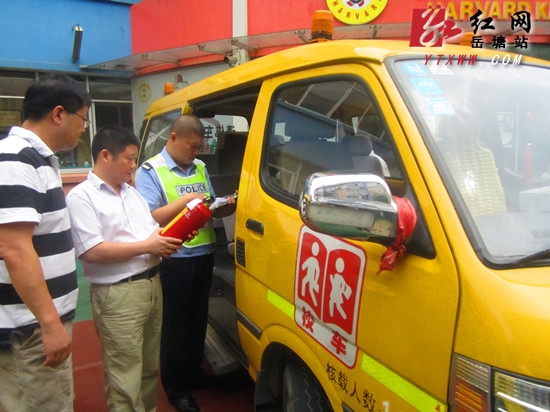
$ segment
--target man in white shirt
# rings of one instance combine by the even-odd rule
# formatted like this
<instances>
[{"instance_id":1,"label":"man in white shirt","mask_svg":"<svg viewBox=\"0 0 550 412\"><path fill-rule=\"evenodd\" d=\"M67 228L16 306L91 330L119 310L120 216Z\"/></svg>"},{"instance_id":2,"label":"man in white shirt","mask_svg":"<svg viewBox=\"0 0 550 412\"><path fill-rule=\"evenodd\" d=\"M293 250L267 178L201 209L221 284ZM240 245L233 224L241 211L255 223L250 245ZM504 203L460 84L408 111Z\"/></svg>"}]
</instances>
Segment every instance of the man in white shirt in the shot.
<instances>
[{"instance_id":1,"label":"man in white shirt","mask_svg":"<svg viewBox=\"0 0 550 412\"><path fill-rule=\"evenodd\" d=\"M158 265L162 257L168 257L182 246L182 240L160 236L159 226L152 217L147 204L138 192L129 184L137 165L139 140L130 130L116 126L107 126L99 130L92 143L94 170L88 174L87 180L73 188L67 196L67 203L71 216L73 238L77 256L82 263L85 278L90 282L91 301L94 323L101 342L106 381L105 386L108 405L111 411L151 411L156 409L161 324L162 320L162 294L158 270Z\"/></svg>"}]
</instances>

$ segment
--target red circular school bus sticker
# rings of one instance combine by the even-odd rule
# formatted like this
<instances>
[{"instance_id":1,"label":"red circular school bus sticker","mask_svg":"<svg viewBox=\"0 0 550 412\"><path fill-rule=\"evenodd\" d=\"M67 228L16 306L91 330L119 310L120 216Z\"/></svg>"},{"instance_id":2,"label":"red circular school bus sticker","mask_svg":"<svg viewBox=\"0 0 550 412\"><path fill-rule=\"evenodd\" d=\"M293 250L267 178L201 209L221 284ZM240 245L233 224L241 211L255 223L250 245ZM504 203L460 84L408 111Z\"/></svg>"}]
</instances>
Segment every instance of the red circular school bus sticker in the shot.
<instances>
[{"instance_id":1,"label":"red circular school bus sticker","mask_svg":"<svg viewBox=\"0 0 550 412\"><path fill-rule=\"evenodd\" d=\"M383 11L387 4L388 0L327 0L327 5L329 9L336 18L344 23L351 24L363 24L373 20Z\"/></svg>"}]
</instances>

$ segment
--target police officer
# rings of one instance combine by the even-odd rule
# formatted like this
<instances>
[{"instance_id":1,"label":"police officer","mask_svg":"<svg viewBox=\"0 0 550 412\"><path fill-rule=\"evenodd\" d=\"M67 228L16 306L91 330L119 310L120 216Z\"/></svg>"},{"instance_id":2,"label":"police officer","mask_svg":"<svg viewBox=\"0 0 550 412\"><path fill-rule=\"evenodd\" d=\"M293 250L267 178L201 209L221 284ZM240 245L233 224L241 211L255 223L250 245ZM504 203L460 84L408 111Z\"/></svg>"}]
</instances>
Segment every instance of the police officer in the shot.
<instances>
[{"instance_id":1,"label":"police officer","mask_svg":"<svg viewBox=\"0 0 550 412\"><path fill-rule=\"evenodd\" d=\"M192 397L192 392L196 385L201 372L200 365L202 361L207 321L209 291L214 263L215 234L211 220L192 241L185 242L179 251L161 262L160 271L164 300L163 320L161 340L161 380L169 401L178 411L198 411L199 409ZM144 163L138 170L136 176L136 187L146 200L156 221L162 226L166 226L193 199L216 198L204 161L195 158L203 144L204 134L204 127L199 119L193 115L181 115L173 124L166 146L161 152ZM229 195L227 205L213 211L213 217L224 217L235 211L235 199Z\"/></svg>"}]
</instances>

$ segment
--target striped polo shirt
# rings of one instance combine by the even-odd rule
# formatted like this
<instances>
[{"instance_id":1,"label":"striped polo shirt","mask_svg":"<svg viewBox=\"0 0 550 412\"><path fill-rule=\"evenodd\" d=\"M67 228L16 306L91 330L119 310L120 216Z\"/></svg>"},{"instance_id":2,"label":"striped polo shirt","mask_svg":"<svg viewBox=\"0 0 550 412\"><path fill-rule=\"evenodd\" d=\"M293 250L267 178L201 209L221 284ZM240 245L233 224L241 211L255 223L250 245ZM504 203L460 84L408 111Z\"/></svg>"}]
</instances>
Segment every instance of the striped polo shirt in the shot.
<instances>
[{"instance_id":1,"label":"striped polo shirt","mask_svg":"<svg viewBox=\"0 0 550 412\"><path fill-rule=\"evenodd\" d=\"M74 318L78 292L75 255L70 228L70 220L66 204L59 171L58 160L53 153L36 134L20 127L13 127L7 137L0 141L0 224L20 222L36 222L33 238L34 248L39 258L50 294L62 320L68 320ZM0 258L0 345L5 346L9 344L13 332L38 326L36 318L23 302L13 287L4 261Z\"/></svg>"}]
</instances>

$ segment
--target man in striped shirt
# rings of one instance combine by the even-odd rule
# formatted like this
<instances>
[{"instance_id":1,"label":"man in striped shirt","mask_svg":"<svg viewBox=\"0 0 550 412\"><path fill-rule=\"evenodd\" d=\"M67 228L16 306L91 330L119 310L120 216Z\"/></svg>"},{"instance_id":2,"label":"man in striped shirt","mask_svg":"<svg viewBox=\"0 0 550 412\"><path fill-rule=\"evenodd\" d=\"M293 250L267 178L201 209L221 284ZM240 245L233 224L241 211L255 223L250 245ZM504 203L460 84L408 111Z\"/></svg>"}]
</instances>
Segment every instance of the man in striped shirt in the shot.
<instances>
[{"instance_id":1,"label":"man in striped shirt","mask_svg":"<svg viewBox=\"0 0 550 412\"><path fill-rule=\"evenodd\" d=\"M72 411L74 398L71 360L72 320L74 316L78 291L74 250L70 230L70 221L61 182L58 161L53 152L74 149L88 124L88 110L92 101L84 86L66 75L52 74L32 84L27 91L23 104L23 122L21 127L13 127L6 138L0 142L0 411Z\"/></svg>"}]
</instances>

